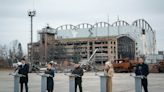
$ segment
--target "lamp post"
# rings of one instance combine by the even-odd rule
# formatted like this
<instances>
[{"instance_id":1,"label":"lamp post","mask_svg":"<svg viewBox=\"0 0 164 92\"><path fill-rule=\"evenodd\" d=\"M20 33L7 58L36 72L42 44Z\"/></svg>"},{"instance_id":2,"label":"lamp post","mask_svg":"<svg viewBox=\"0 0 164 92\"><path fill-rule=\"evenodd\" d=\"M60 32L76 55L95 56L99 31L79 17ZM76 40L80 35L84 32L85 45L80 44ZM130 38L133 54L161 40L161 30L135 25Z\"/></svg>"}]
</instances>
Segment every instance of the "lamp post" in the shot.
<instances>
[{"instance_id":1,"label":"lamp post","mask_svg":"<svg viewBox=\"0 0 164 92\"><path fill-rule=\"evenodd\" d=\"M33 53L33 18L36 14L36 11L32 10L34 11L28 11L28 15L31 19L31 50L30 61L33 62L33 57L32 59Z\"/></svg>"},{"instance_id":2,"label":"lamp post","mask_svg":"<svg viewBox=\"0 0 164 92\"><path fill-rule=\"evenodd\" d=\"M143 47L143 54L146 55L147 53L146 44L146 40L145 29L142 29L142 35L141 33L142 37Z\"/></svg>"}]
</instances>

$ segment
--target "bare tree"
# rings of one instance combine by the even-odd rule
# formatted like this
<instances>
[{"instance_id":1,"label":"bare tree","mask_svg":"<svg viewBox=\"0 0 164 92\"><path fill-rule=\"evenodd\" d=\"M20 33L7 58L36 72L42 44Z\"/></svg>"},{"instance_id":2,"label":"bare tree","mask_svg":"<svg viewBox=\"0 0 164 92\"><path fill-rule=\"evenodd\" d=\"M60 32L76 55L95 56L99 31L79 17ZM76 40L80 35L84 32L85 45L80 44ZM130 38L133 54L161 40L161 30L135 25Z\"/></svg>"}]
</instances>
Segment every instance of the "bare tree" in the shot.
<instances>
[{"instance_id":1,"label":"bare tree","mask_svg":"<svg viewBox=\"0 0 164 92\"><path fill-rule=\"evenodd\" d=\"M16 58L20 61L23 56L23 52L21 43L19 43L17 49L16 54Z\"/></svg>"},{"instance_id":2,"label":"bare tree","mask_svg":"<svg viewBox=\"0 0 164 92\"><path fill-rule=\"evenodd\" d=\"M4 59L6 59L8 55L7 50L7 46L5 45L0 45L0 57Z\"/></svg>"},{"instance_id":3,"label":"bare tree","mask_svg":"<svg viewBox=\"0 0 164 92\"><path fill-rule=\"evenodd\" d=\"M11 45L9 52L9 59L10 59L12 63L17 63L23 56L23 52L21 44L18 40L14 40L12 41L10 47Z\"/></svg>"},{"instance_id":4,"label":"bare tree","mask_svg":"<svg viewBox=\"0 0 164 92\"><path fill-rule=\"evenodd\" d=\"M8 50L6 45L0 45L0 66L4 67L9 65L7 58L8 58Z\"/></svg>"}]
</instances>

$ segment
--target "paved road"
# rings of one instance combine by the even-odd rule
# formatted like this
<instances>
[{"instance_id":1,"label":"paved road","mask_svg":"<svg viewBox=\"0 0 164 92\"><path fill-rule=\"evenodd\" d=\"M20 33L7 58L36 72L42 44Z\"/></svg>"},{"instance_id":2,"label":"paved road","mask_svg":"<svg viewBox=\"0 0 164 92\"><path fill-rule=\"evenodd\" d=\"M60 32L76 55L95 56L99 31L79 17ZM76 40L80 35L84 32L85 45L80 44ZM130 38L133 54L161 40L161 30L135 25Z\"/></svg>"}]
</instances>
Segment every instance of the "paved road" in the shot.
<instances>
[{"instance_id":1,"label":"paved road","mask_svg":"<svg viewBox=\"0 0 164 92\"><path fill-rule=\"evenodd\" d=\"M113 78L113 92L134 92L134 81L133 77L128 76L131 74L127 73L116 73ZM99 77L94 75L94 73L85 73L83 77L83 92L100 92L100 82ZM163 92L164 90L164 74L150 74L148 79L149 81L149 92ZM11 72L9 71L0 71L0 92L13 92L13 77L8 75ZM69 84L69 80L68 76L66 76L62 73L57 73L54 79L55 84L54 88L54 92L69 92L68 90ZM41 80L40 76L39 76L34 73L30 73L29 76L29 92L40 92L40 86Z\"/></svg>"}]
</instances>

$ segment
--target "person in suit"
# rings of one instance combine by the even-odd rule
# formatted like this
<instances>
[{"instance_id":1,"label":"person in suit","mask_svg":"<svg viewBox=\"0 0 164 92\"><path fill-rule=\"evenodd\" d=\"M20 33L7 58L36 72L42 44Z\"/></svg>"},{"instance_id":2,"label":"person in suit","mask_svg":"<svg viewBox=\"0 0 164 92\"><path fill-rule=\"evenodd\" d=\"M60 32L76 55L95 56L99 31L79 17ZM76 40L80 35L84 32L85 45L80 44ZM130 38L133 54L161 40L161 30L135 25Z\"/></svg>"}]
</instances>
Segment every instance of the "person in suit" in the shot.
<instances>
[{"instance_id":1,"label":"person in suit","mask_svg":"<svg viewBox=\"0 0 164 92\"><path fill-rule=\"evenodd\" d=\"M52 63L48 63L47 67L47 71L46 69L45 74L49 74L49 77L47 77L47 91L49 92L53 92L54 83L53 79L54 75L54 69L52 69Z\"/></svg>"},{"instance_id":2,"label":"person in suit","mask_svg":"<svg viewBox=\"0 0 164 92\"><path fill-rule=\"evenodd\" d=\"M136 76L143 76L142 80L141 81L142 85L144 89L144 92L148 92L148 87L147 89L148 85L147 77L149 73L149 70L148 65L144 63L145 59L145 57L143 56L139 57L138 60L139 64L137 64L135 71Z\"/></svg>"},{"instance_id":3,"label":"person in suit","mask_svg":"<svg viewBox=\"0 0 164 92\"><path fill-rule=\"evenodd\" d=\"M76 74L77 76L75 78L75 92L77 92L77 86L79 86L79 88L80 92L82 92L82 82L83 70L80 66L80 64L75 64L75 66L73 67L75 67L73 71L72 70L72 74Z\"/></svg>"},{"instance_id":4,"label":"person in suit","mask_svg":"<svg viewBox=\"0 0 164 92\"><path fill-rule=\"evenodd\" d=\"M17 67L19 67L18 74L20 74L24 76L20 77L20 92L23 92L23 84L25 84L25 88L26 92L28 92L28 77L29 69L29 65L27 64L25 59L23 58L22 57L21 62L22 64Z\"/></svg>"}]
</instances>

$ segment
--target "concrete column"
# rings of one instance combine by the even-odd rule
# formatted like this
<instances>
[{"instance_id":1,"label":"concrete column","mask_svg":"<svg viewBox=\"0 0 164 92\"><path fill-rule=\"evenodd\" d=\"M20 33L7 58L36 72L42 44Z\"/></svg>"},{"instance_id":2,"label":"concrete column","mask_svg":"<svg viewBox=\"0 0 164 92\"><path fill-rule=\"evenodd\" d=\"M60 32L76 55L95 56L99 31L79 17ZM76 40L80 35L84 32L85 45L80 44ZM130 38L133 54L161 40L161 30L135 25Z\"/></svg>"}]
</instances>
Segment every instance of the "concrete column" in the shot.
<instances>
[{"instance_id":1,"label":"concrete column","mask_svg":"<svg viewBox=\"0 0 164 92\"><path fill-rule=\"evenodd\" d=\"M14 92L19 92L19 81L20 77L16 75L14 77Z\"/></svg>"},{"instance_id":2,"label":"concrete column","mask_svg":"<svg viewBox=\"0 0 164 92\"><path fill-rule=\"evenodd\" d=\"M47 88L47 75L43 74L42 76L41 74L41 92L46 92Z\"/></svg>"},{"instance_id":3,"label":"concrete column","mask_svg":"<svg viewBox=\"0 0 164 92\"><path fill-rule=\"evenodd\" d=\"M51 75L47 74L37 74L41 76L41 92L46 92L47 90L47 77L53 77Z\"/></svg>"},{"instance_id":4,"label":"concrete column","mask_svg":"<svg viewBox=\"0 0 164 92\"><path fill-rule=\"evenodd\" d=\"M144 79L144 76L141 76L129 75L135 78L135 92L142 92L142 84L141 81L143 77Z\"/></svg>"},{"instance_id":5,"label":"concrete column","mask_svg":"<svg viewBox=\"0 0 164 92\"><path fill-rule=\"evenodd\" d=\"M134 76L135 80L135 92L142 92L142 87L141 82L142 76Z\"/></svg>"},{"instance_id":6,"label":"concrete column","mask_svg":"<svg viewBox=\"0 0 164 92\"><path fill-rule=\"evenodd\" d=\"M100 92L107 92L107 82L108 76L101 75L100 78Z\"/></svg>"},{"instance_id":7,"label":"concrete column","mask_svg":"<svg viewBox=\"0 0 164 92\"><path fill-rule=\"evenodd\" d=\"M75 92L75 75L69 75L69 92Z\"/></svg>"},{"instance_id":8,"label":"concrete column","mask_svg":"<svg viewBox=\"0 0 164 92\"><path fill-rule=\"evenodd\" d=\"M19 92L19 83L20 77L24 76L23 75L15 73L11 73L8 75L12 75L14 78L14 92Z\"/></svg>"}]
</instances>

